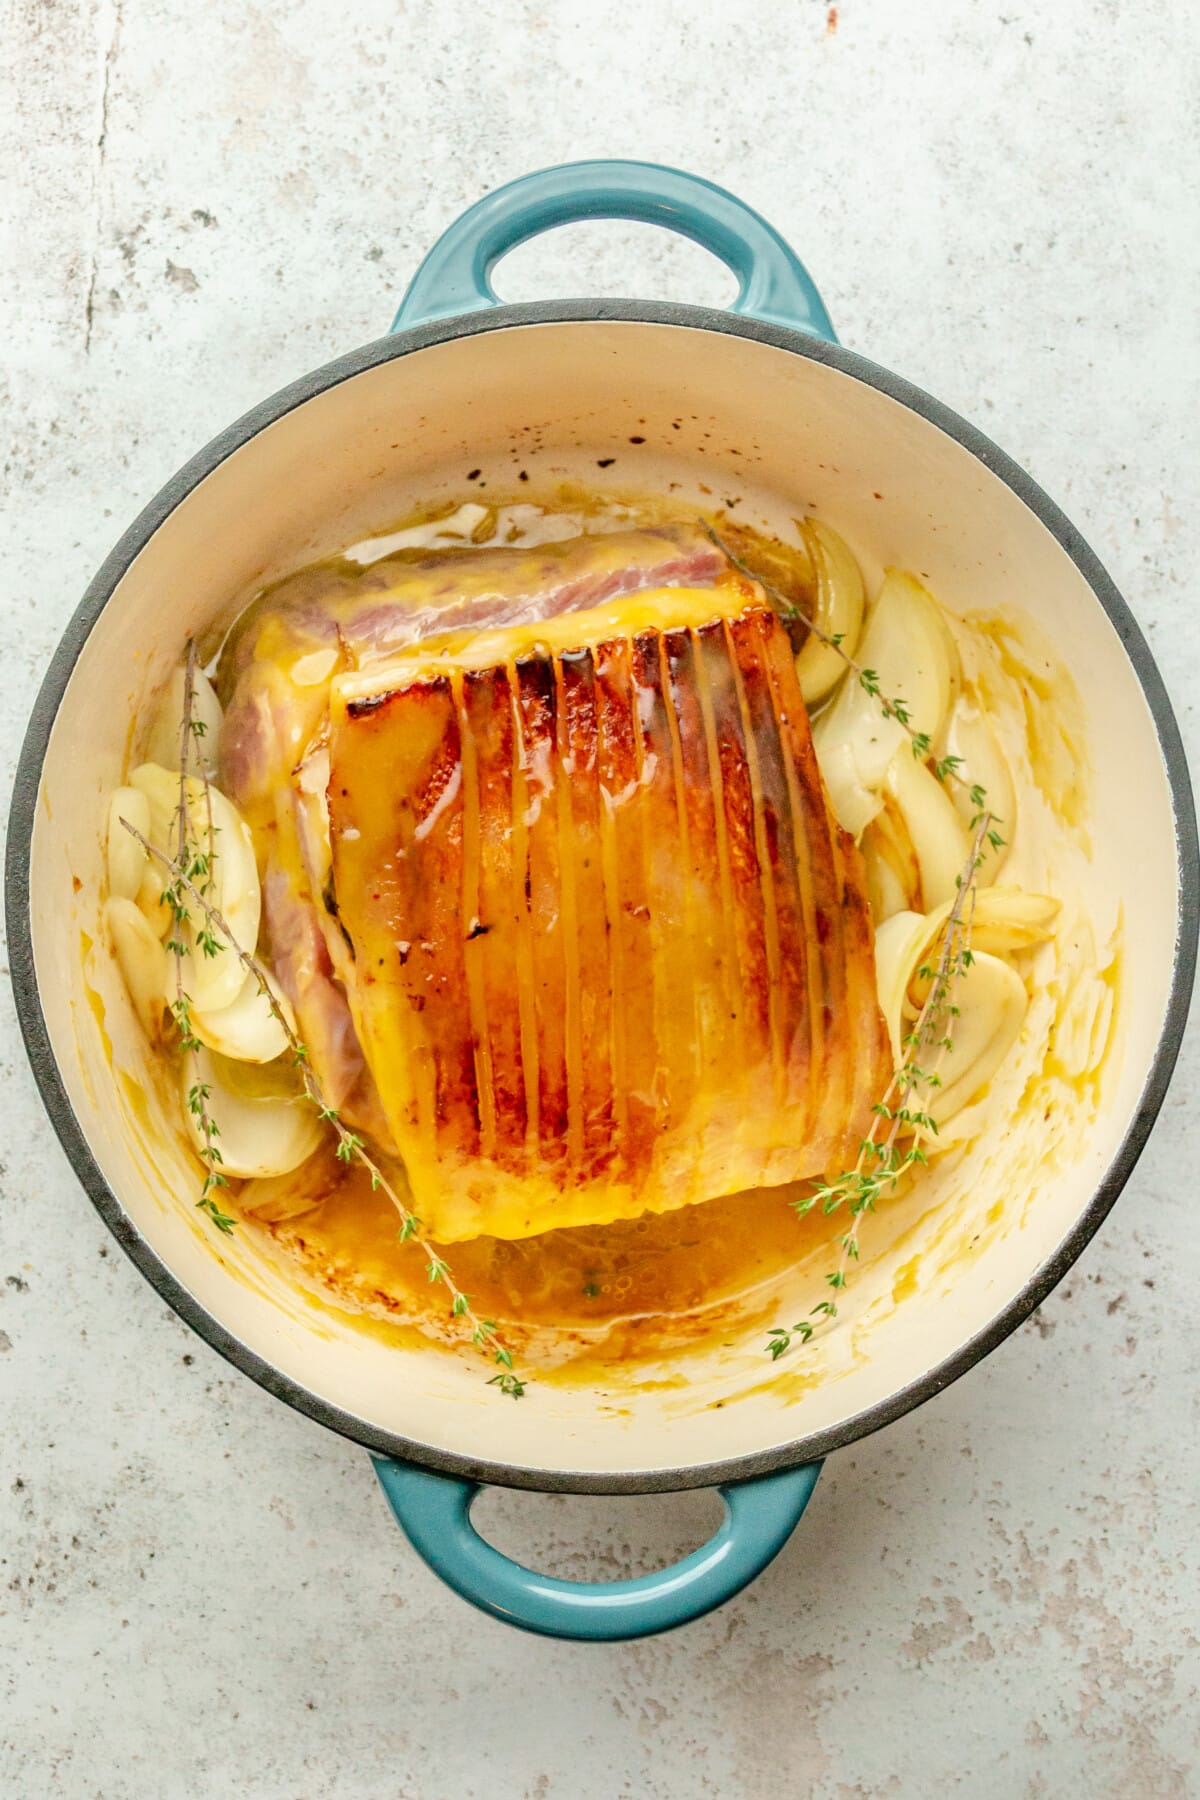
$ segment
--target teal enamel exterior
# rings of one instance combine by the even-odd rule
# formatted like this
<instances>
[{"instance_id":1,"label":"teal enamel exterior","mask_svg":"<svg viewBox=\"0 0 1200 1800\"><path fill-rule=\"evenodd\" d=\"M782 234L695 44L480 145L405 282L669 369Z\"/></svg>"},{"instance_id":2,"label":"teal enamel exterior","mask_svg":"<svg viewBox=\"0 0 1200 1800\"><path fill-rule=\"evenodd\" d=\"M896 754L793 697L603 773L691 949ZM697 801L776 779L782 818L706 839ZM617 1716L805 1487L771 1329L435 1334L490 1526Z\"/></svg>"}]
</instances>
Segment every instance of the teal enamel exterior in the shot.
<instances>
[{"instance_id":1,"label":"teal enamel exterior","mask_svg":"<svg viewBox=\"0 0 1200 1800\"><path fill-rule=\"evenodd\" d=\"M468 1601L497 1618L543 1636L614 1642L659 1633L699 1618L737 1593L775 1557L800 1519L820 1472L820 1462L718 1490L725 1507L725 1521L707 1544L674 1566L634 1580L594 1584L563 1581L525 1569L484 1542L469 1520L479 1485L378 1456L375 1467L392 1509L411 1543L439 1576ZM837 342L828 313L806 268L771 225L728 191L680 170L632 161L592 161L563 165L529 174L483 197L446 230L423 260L400 305L391 331L501 305L491 283L492 270L509 250L550 228L586 219L624 219L659 225L695 241L723 261L737 277L740 289L730 311Z\"/></svg>"},{"instance_id":2,"label":"teal enamel exterior","mask_svg":"<svg viewBox=\"0 0 1200 1800\"><path fill-rule=\"evenodd\" d=\"M811 1496L822 1465L818 1463L717 1489L725 1508L725 1519L709 1542L675 1565L635 1579L597 1584L562 1580L535 1572L511 1560L482 1539L471 1524L470 1509L481 1489L478 1484L438 1474L393 1459L373 1458L380 1481L401 1528L432 1570L467 1601L499 1620L537 1634L584 1641L623 1641L668 1631L701 1617L737 1594L773 1560L795 1528Z\"/></svg>"},{"instance_id":3,"label":"teal enamel exterior","mask_svg":"<svg viewBox=\"0 0 1200 1800\"><path fill-rule=\"evenodd\" d=\"M768 222L732 194L702 178L664 166L631 161L584 161L540 170L494 190L464 212L434 244L417 271L398 309L392 331L501 304L490 283L494 266L509 250L553 227L589 219L628 220L658 225L695 241L726 264L739 280L739 291L730 309L733 313L805 331L831 342L837 341L829 315L805 266Z\"/></svg>"}]
</instances>

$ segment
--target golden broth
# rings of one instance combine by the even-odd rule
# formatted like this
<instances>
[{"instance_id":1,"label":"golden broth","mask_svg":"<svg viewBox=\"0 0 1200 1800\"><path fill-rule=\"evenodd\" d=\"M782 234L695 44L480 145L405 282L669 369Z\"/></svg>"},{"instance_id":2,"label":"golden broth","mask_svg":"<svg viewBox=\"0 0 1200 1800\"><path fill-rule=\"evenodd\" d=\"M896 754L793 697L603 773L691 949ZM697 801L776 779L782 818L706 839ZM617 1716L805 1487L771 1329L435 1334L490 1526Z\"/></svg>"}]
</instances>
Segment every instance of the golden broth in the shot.
<instances>
[{"instance_id":1,"label":"golden broth","mask_svg":"<svg viewBox=\"0 0 1200 1800\"><path fill-rule=\"evenodd\" d=\"M475 1312L503 1324L505 1337L534 1336L558 1330L606 1334L619 1320L653 1319L656 1348L696 1338L696 1314L708 1308L727 1316L730 1302L744 1303L831 1235L837 1223L813 1212L799 1221L791 1203L806 1190L804 1184L742 1194L605 1226L560 1230L512 1241L484 1237L436 1249L451 1263L456 1283L470 1295ZM331 1295L350 1308L363 1308L378 1318L428 1317L437 1326L446 1312L444 1296L428 1282L421 1254L399 1240L395 1209L361 1169L344 1167L330 1156L317 1179L322 1194L311 1211L267 1227L276 1240ZM705 1336L717 1325L706 1319Z\"/></svg>"}]
</instances>

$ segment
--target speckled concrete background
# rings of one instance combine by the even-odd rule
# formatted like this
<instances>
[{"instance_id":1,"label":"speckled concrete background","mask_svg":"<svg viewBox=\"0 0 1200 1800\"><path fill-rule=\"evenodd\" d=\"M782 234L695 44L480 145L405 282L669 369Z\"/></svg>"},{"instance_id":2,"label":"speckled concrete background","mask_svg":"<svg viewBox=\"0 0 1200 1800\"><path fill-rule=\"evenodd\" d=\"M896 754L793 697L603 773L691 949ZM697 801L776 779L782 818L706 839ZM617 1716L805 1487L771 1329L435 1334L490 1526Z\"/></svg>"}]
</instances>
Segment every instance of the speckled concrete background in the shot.
<instances>
[{"instance_id":1,"label":"speckled concrete background","mask_svg":"<svg viewBox=\"0 0 1200 1800\"><path fill-rule=\"evenodd\" d=\"M934 1404L831 1463L803 1526L767 1578L717 1616L670 1639L597 1650L528 1640L474 1614L443 1589L399 1540L363 1455L271 1402L186 1332L110 1243L52 1141L21 1055L6 985L1 992L5 1134L0 1266L0 1792L14 1800L253 1796L255 1800L569 1800L880 1796L1156 1800L1200 1794L1200 1519L1196 1039L1128 1194L1075 1273L1016 1338ZM1064 502L1110 566L1150 634L1197 752L1197 232L1186 183L1197 153L1197 30L1189 0L904 4L647 0L634 8L511 0L301 0L280 9L233 0L15 0L0 29L6 266L0 298L7 389L0 753L11 770L35 684L88 577L135 510L196 446L264 393L383 328L420 251L467 201L528 167L586 155L638 154L691 167L742 192L808 257L843 336L977 419ZM498 1542L555 1571L599 1575L651 1566L700 1540L714 1504L701 1498L606 1502L494 1495L485 1514ZM730 282L702 253L638 228L582 227L519 253L504 271L508 296L620 291L722 301Z\"/></svg>"}]
</instances>

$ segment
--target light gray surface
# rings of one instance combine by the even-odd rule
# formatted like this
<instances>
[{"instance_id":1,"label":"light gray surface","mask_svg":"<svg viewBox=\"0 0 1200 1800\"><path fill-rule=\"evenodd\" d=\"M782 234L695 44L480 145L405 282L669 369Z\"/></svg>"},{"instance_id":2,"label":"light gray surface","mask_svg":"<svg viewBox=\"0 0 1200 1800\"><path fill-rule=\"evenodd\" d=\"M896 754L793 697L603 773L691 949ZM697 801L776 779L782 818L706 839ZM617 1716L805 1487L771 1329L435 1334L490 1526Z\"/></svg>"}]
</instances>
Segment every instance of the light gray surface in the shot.
<instances>
[{"instance_id":1,"label":"light gray surface","mask_svg":"<svg viewBox=\"0 0 1200 1800\"><path fill-rule=\"evenodd\" d=\"M1 994L5 1136L0 1243L0 1794L109 1800L252 1795L256 1800L826 1796L1165 1797L1200 1795L1200 1601L1195 1037L1150 1149L1109 1225L1032 1325L935 1403L831 1463L804 1524L772 1572L719 1615L672 1638L623 1648L554 1647L481 1619L441 1588L399 1539L363 1455L275 1404L188 1335L111 1243L51 1139L21 1053L6 984ZM924 6L845 0L837 24L823 3L582 5L516 0L311 0L288 7L176 0L18 1L0 35L7 242L0 311L7 375L2 760L11 771L35 684L88 577L137 508L197 445L266 392L384 328L407 275L436 232L481 191L532 166L587 155L640 154L707 173L759 206L809 259L843 337L978 420L1064 503L1115 574L1161 656L1195 759L1199 637L1194 609L1197 236L1184 178L1197 153L1196 30L1188 1ZM503 1544L560 1573L606 1575L672 1558L705 1532L711 1500L595 1501L496 1496L485 1513ZM641 229L584 227L514 256L501 287L511 297L602 291L722 301L731 284L701 253Z\"/></svg>"}]
</instances>

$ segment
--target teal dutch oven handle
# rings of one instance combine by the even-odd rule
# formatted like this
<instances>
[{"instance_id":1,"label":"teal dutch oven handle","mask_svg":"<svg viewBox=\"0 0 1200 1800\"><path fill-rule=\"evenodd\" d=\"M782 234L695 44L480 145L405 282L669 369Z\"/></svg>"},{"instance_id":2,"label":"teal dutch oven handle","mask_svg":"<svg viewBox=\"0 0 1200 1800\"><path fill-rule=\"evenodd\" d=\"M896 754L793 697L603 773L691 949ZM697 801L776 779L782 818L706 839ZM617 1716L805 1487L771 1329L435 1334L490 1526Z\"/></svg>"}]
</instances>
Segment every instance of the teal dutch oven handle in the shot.
<instances>
[{"instance_id":1,"label":"teal dutch oven handle","mask_svg":"<svg viewBox=\"0 0 1200 1800\"><path fill-rule=\"evenodd\" d=\"M411 1543L435 1573L466 1600L501 1621L545 1636L588 1641L624 1641L669 1630L701 1617L737 1594L778 1554L800 1520L820 1474L820 1462L717 1489L726 1510L723 1522L708 1543L676 1564L635 1579L595 1583L564 1580L533 1571L496 1550L479 1536L470 1520L471 1506L482 1489L473 1482L427 1471L405 1462L375 1457L376 1470L392 1510Z\"/></svg>"},{"instance_id":2,"label":"teal dutch oven handle","mask_svg":"<svg viewBox=\"0 0 1200 1800\"><path fill-rule=\"evenodd\" d=\"M837 341L829 316L806 267L769 223L734 195L700 177L663 166L631 161L586 161L540 170L494 190L463 213L434 244L416 273L399 307L392 330L501 305L491 283L492 270L505 253L549 228L590 219L629 220L658 225L692 239L724 262L738 279L739 291L729 311Z\"/></svg>"},{"instance_id":3,"label":"teal dutch oven handle","mask_svg":"<svg viewBox=\"0 0 1200 1800\"><path fill-rule=\"evenodd\" d=\"M415 1549L446 1583L471 1603L500 1620L546 1636L593 1641L622 1641L661 1632L701 1617L739 1592L776 1556L800 1520L818 1478L820 1462L718 1489L726 1515L710 1542L675 1565L632 1580L585 1584L540 1574L517 1563L483 1541L470 1521L479 1485L391 1459L375 1458L377 1473L396 1518ZM624 219L659 225L692 239L727 264L740 286L730 311L837 341L827 312L807 269L771 225L728 191L683 171L637 162L600 161L569 164L531 174L494 191L467 210L435 243L418 270L398 310L392 330L499 306L490 275L504 254L546 229L587 219Z\"/></svg>"}]
</instances>

